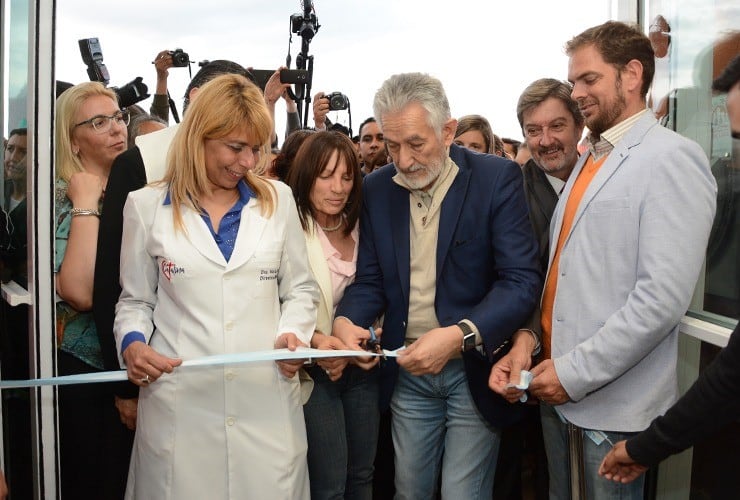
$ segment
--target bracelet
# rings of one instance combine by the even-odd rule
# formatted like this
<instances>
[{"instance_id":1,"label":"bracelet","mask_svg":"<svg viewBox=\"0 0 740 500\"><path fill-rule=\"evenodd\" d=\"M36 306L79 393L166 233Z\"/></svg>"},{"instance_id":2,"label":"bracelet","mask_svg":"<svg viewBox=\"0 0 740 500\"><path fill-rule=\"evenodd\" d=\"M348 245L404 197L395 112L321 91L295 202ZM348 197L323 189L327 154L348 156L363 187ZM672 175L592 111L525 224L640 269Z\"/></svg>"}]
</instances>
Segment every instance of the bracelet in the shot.
<instances>
[{"instance_id":1,"label":"bracelet","mask_svg":"<svg viewBox=\"0 0 740 500\"><path fill-rule=\"evenodd\" d=\"M536 356L540 353L541 349L541 341L539 336L536 332L531 329L519 329L522 330L527 331L534 339L536 344L531 354L531 356Z\"/></svg>"},{"instance_id":2,"label":"bracelet","mask_svg":"<svg viewBox=\"0 0 740 500\"><path fill-rule=\"evenodd\" d=\"M72 217L79 216L86 216L90 215L100 217L100 213L98 209L72 208L70 212Z\"/></svg>"}]
</instances>

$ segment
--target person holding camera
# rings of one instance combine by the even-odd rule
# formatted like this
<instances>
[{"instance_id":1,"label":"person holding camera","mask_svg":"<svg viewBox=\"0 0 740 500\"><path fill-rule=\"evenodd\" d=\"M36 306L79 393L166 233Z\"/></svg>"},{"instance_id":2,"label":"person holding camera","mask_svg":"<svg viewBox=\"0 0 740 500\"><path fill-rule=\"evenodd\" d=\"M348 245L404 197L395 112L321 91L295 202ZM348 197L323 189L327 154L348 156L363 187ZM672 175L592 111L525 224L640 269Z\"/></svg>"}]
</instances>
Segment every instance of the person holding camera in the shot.
<instances>
[{"instance_id":1,"label":"person holding camera","mask_svg":"<svg viewBox=\"0 0 740 500\"><path fill-rule=\"evenodd\" d=\"M300 118L298 114L297 104L289 97L288 91L292 83L282 83L280 74L282 70L286 70L286 66L280 66L270 77L267 81L264 88L264 98L273 120L273 125L275 122L275 107L278 100L283 99L286 104L287 119L285 137L287 138L290 133L301 128ZM271 143L273 147L277 147L278 140L274 125L273 129Z\"/></svg>"},{"instance_id":2,"label":"person holding camera","mask_svg":"<svg viewBox=\"0 0 740 500\"><path fill-rule=\"evenodd\" d=\"M153 62L155 66L157 78L156 83L155 92L152 98L152 103L150 109L150 115L157 116L169 124L169 99L167 83L168 77L168 69L173 67L173 62L172 51L168 50L163 50L158 53Z\"/></svg>"},{"instance_id":3,"label":"person holding camera","mask_svg":"<svg viewBox=\"0 0 740 500\"><path fill-rule=\"evenodd\" d=\"M344 110L349 108L349 100L346 95L336 91L329 94L323 92L319 92L315 94L313 102L313 109L315 129L318 131L328 130L332 128L332 123L327 117L329 111Z\"/></svg>"}]
</instances>

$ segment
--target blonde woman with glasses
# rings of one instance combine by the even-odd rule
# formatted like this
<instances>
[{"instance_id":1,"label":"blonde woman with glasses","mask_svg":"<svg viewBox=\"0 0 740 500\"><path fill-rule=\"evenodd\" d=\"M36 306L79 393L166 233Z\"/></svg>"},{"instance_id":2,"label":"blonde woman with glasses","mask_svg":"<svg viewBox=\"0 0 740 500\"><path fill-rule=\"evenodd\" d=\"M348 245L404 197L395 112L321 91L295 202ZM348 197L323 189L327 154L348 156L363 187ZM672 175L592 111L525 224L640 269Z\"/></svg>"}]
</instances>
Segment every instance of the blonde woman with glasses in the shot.
<instances>
[{"instance_id":1,"label":"blonde woman with glasses","mask_svg":"<svg viewBox=\"0 0 740 500\"><path fill-rule=\"evenodd\" d=\"M103 356L92 313L92 292L100 209L105 186L114 158L126 149L128 113L119 108L115 93L98 82L87 82L69 88L57 99L56 134L56 164L55 215L56 219L55 284L59 299L56 310L57 367L59 376L104 370ZM126 430L120 420L135 417L135 409L123 409L120 415L116 408L113 394L107 384L66 385L59 388L59 407L61 490L63 498L90 499L121 497L125 483L128 449L120 440L125 438Z\"/></svg>"}]
</instances>

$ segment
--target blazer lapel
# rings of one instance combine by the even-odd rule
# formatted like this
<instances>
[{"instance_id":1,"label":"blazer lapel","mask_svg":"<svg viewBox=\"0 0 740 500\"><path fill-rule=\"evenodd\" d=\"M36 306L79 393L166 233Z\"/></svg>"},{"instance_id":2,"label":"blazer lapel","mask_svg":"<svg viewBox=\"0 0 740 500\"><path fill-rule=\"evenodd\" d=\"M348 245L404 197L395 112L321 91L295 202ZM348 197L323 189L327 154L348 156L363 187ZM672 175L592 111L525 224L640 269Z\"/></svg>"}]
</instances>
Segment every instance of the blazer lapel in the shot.
<instances>
[{"instance_id":1,"label":"blazer lapel","mask_svg":"<svg viewBox=\"0 0 740 500\"><path fill-rule=\"evenodd\" d=\"M440 215L438 235L436 263L436 279L439 280L444 262L452 241L454 232L463 207L463 203L470 179L470 171L459 158L456 162L458 165L459 171L444 198L440 210Z\"/></svg>"},{"instance_id":2,"label":"blazer lapel","mask_svg":"<svg viewBox=\"0 0 740 500\"><path fill-rule=\"evenodd\" d=\"M247 204L242 209L240 224L235 243L234 250L229 261L226 265L227 269L234 269L244 264L255 252L258 247L261 240L267 224L267 220L260 213L260 202L252 196Z\"/></svg>"},{"instance_id":3,"label":"blazer lapel","mask_svg":"<svg viewBox=\"0 0 740 500\"><path fill-rule=\"evenodd\" d=\"M629 156L631 148L639 144L644 136L651 127L657 123L653 115L649 112L639 119L611 152L587 188L579 204L569 233L566 237L564 247L585 211L593 199ZM573 184L584 165L588 155L583 155L580 159L570 178L562 197L565 201L559 205L562 214ZM552 235L559 234L562 223L562 217L558 216L558 225ZM551 259L554 252L554 245L557 245L557 238L553 238L551 245Z\"/></svg>"},{"instance_id":4,"label":"blazer lapel","mask_svg":"<svg viewBox=\"0 0 740 500\"><path fill-rule=\"evenodd\" d=\"M315 228L310 228L306 236L308 259L313 275L318 285L321 294L322 294L324 309L323 314L331 321L333 306L333 297L331 277L322 248L321 242ZM328 334L331 332L323 332ZM321 317L321 310L319 316ZM317 321L317 328L319 324Z\"/></svg>"},{"instance_id":5,"label":"blazer lapel","mask_svg":"<svg viewBox=\"0 0 740 500\"><path fill-rule=\"evenodd\" d=\"M216 264L222 267L226 266L226 261L216 243L207 225L200 214L188 207L183 207L182 213L183 217L183 221L188 238L199 253Z\"/></svg>"},{"instance_id":6,"label":"blazer lapel","mask_svg":"<svg viewBox=\"0 0 740 500\"><path fill-rule=\"evenodd\" d=\"M392 243L398 269L399 276L404 297L408 303L410 284L410 224L409 191L393 182L392 183L390 197L390 204L391 208L390 213L392 218L389 222L391 227Z\"/></svg>"},{"instance_id":7,"label":"blazer lapel","mask_svg":"<svg viewBox=\"0 0 740 500\"><path fill-rule=\"evenodd\" d=\"M639 144L651 126L657 123L650 111L638 120L617 145L610 153L590 184L585 192L574 217L573 223L571 227L571 234L588 206L595 196L604 186L628 157L630 153L631 148Z\"/></svg>"}]
</instances>

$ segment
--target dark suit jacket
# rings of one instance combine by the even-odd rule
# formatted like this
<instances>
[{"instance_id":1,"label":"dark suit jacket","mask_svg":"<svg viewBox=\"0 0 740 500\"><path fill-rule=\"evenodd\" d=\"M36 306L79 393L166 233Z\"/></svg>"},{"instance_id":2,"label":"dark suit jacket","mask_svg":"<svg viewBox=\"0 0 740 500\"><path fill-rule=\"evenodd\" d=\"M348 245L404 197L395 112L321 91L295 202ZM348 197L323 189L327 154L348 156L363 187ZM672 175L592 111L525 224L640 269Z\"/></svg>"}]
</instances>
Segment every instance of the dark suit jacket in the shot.
<instances>
[{"instance_id":1,"label":"dark suit jacket","mask_svg":"<svg viewBox=\"0 0 740 500\"><path fill-rule=\"evenodd\" d=\"M113 332L115 309L121 290L119 279L123 216L123 208L129 192L136 190L144 186L147 181L145 167L138 147L133 147L120 155L115 159L110 172L103 202L97 246L97 254L94 275L93 312L106 370L120 370ZM139 387L129 382L119 384L116 392L121 397L128 398L137 397Z\"/></svg>"},{"instance_id":2,"label":"dark suit jacket","mask_svg":"<svg viewBox=\"0 0 740 500\"><path fill-rule=\"evenodd\" d=\"M558 200L558 196L542 169L538 167L534 161L530 159L522 169L526 199L529 210L529 216L539 247L539 255L542 271L546 272L548 264L549 246L549 228L551 218Z\"/></svg>"},{"instance_id":3,"label":"dark suit jacket","mask_svg":"<svg viewBox=\"0 0 740 500\"><path fill-rule=\"evenodd\" d=\"M629 455L638 463L649 466L655 465L670 455L678 453L722 429L727 424L740 418L740 323L732 333L728 344L704 371L688 391L662 416L655 419L648 429L629 439L626 444Z\"/></svg>"},{"instance_id":4,"label":"dark suit jacket","mask_svg":"<svg viewBox=\"0 0 740 500\"><path fill-rule=\"evenodd\" d=\"M542 278L537 259L537 250L527 212L520 169L517 164L499 157L478 154L452 144L450 154L460 169L442 203L437 247L435 312L441 326L450 326L465 318L474 322L483 337L486 357L474 351L463 354L468 383L479 411L488 421L497 426L505 425L517 419L517 405L511 405L490 390L487 385L493 358L492 352L504 343L527 319L534 308L541 292ZM363 208L360 220L360 238L356 280L347 289L336 313L366 328L384 313L382 344L385 349L395 349L403 345L406 333L410 279L409 262L409 191L394 183L395 167L391 163L366 176L363 183ZM388 406L397 374L397 365L390 361L381 368L381 409Z\"/></svg>"}]
</instances>

